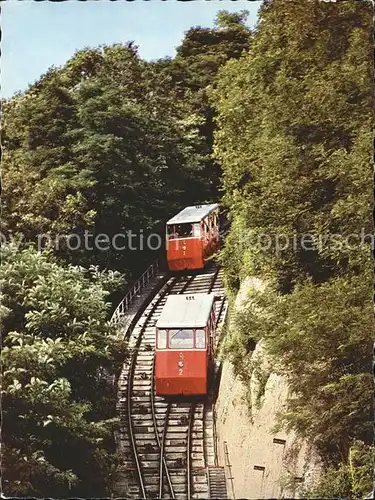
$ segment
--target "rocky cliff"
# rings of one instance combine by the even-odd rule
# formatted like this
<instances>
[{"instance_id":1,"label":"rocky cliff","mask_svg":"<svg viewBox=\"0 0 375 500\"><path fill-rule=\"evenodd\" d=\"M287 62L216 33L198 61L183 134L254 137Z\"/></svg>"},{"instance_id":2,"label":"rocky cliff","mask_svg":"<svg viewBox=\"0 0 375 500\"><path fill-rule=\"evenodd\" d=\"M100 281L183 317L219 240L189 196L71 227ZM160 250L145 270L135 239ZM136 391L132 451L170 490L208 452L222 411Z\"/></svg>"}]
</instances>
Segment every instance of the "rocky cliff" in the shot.
<instances>
[{"instance_id":1,"label":"rocky cliff","mask_svg":"<svg viewBox=\"0 0 375 500\"><path fill-rule=\"evenodd\" d=\"M318 476L321 469L319 457L309 442L299 440L293 433L275 429L278 414L283 408L288 396L288 384L284 378L272 372L272 367L266 355L262 341L259 341L252 355L258 362L263 375L261 381L253 371L249 388L235 376L232 365L228 360L224 360L219 393L216 405L217 448L220 464L226 464L228 488L231 498L265 499L274 498L299 498L298 490L302 487L309 487ZM250 287L263 287L259 280L249 279L242 286L234 308L240 308Z\"/></svg>"}]
</instances>

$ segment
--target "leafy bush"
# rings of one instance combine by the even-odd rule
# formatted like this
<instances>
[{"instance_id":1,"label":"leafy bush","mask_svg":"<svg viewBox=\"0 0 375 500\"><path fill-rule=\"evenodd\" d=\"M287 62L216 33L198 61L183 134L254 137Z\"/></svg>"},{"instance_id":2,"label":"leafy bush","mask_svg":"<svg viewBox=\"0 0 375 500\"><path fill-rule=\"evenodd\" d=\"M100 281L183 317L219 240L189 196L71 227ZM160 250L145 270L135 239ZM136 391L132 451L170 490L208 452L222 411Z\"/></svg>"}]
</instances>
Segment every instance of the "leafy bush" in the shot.
<instances>
[{"instance_id":1,"label":"leafy bush","mask_svg":"<svg viewBox=\"0 0 375 500\"><path fill-rule=\"evenodd\" d=\"M125 355L124 346L115 329L107 322L109 305L106 301L111 291L123 282L119 273L100 271L60 265L49 253L39 253L30 248L20 251L3 244L1 275L3 321L2 386L3 490L9 496L65 497L72 496L105 496L111 494L108 478L115 463L113 432L116 426L115 411L116 390L100 375L104 369L113 374L118 373Z\"/></svg>"},{"instance_id":2,"label":"leafy bush","mask_svg":"<svg viewBox=\"0 0 375 500\"><path fill-rule=\"evenodd\" d=\"M262 338L275 369L287 377L292 393L282 422L316 444L330 468L319 492L324 493L330 482L333 493L357 495L353 481L347 482L349 451L357 440L370 445L373 433L373 387L371 371L373 333L373 266L370 246L372 230L372 162L373 148L371 131L372 87L372 67L371 63L373 11L370 2L325 2L268 0L260 8L260 20L247 53L238 60L229 61L219 72L215 87L210 90L210 98L217 114L214 154L223 171L224 202L229 212L232 224L221 259L225 270L227 285L232 293L237 291L246 276L257 276L269 284L266 291L250 296L242 312L235 318L233 331L227 338L227 354L244 380L248 382L252 369L250 344ZM330 481L335 472L341 476L338 480Z\"/></svg>"},{"instance_id":3,"label":"leafy bush","mask_svg":"<svg viewBox=\"0 0 375 500\"><path fill-rule=\"evenodd\" d=\"M373 490L374 451L372 447L366 445L360 441L355 441L349 452L348 462L337 467L331 466L327 468L317 483L311 489L301 491L302 498L339 498L362 499L369 495Z\"/></svg>"}]
</instances>

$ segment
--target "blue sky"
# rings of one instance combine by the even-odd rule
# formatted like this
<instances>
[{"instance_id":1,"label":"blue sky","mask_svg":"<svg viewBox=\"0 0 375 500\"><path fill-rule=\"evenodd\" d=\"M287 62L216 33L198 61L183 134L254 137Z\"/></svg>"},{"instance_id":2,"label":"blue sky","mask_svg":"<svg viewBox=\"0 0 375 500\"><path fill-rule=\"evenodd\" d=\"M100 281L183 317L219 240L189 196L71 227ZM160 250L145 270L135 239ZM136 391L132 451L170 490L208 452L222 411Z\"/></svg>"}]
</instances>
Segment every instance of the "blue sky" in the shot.
<instances>
[{"instance_id":1,"label":"blue sky","mask_svg":"<svg viewBox=\"0 0 375 500\"><path fill-rule=\"evenodd\" d=\"M174 48L179 45L185 31L191 27L199 25L207 27L213 26L214 17L219 10L237 11L245 9L249 11L248 26L255 26L260 1L236 0L196 0L188 2L178 2L174 0L137 0L130 2L123 0L112 2L105 0L81 2L74 0L56 3L47 1L42 2L10 0L2 4L2 47L1 68L2 98L8 98L19 90L23 91L51 66L59 66L65 63L76 51L85 47L94 47L101 44L109 44L134 40L139 47L140 56L148 60L174 54Z\"/></svg>"}]
</instances>

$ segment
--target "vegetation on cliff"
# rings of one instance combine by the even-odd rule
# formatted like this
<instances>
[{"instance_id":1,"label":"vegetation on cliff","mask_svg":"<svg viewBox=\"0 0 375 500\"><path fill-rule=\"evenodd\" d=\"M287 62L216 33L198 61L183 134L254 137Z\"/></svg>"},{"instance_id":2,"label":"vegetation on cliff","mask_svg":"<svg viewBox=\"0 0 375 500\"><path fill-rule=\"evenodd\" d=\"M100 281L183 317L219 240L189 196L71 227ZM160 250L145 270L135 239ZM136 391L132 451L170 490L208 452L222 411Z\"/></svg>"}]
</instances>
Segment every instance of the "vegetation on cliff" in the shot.
<instances>
[{"instance_id":1,"label":"vegetation on cliff","mask_svg":"<svg viewBox=\"0 0 375 500\"><path fill-rule=\"evenodd\" d=\"M371 233L372 181L372 8L370 2L325 2L273 0L264 2L260 14L260 20L249 51L237 61L230 61L220 72L210 98L217 111L217 127L214 150L223 170L224 201L231 215L232 227L221 256L229 289L236 292L243 278L250 275L261 277L267 284L266 292L253 294L237 321L238 326L227 339L227 350L246 380L254 341L263 337L276 370L288 378L292 394L283 417L284 423L318 446L331 474L339 466L348 481L323 482L319 491L332 496L362 497L372 489L371 451L357 455L367 460L350 463L353 448L372 444L372 407L373 391L371 370L373 330ZM358 486L358 470L366 471Z\"/></svg>"}]
</instances>

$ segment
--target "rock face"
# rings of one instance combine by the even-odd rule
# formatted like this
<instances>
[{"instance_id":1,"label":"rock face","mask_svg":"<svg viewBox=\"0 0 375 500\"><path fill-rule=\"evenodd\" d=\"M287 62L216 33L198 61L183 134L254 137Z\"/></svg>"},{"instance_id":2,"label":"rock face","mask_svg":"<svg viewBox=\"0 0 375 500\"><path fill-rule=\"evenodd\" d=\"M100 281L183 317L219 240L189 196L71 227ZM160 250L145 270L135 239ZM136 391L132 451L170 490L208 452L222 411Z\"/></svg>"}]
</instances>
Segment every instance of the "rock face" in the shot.
<instances>
[{"instance_id":1,"label":"rock face","mask_svg":"<svg viewBox=\"0 0 375 500\"><path fill-rule=\"evenodd\" d=\"M258 358L262 371L271 373L264 386L253 373L249 389L234 375L230 361L224 361L219 394L216 405L216 418L217 448L219 463L226 465L227 483L228 492L231 498L263 499L276 498L299 498L298 490L301 486L308 487L317 479L321 469L319 457L314 449L309 443L297 439L295 435L284 430L274 431L277 420L277 414L282 410L288 395L287 381L282 377L274 373L267 359L261 341L252 355ZM259 280L249 279L243 284L236 302L236 308L240 307L250 286L263 287ZM259 389L263 393L259 398Z\"/></svg>"}]
</instances>

